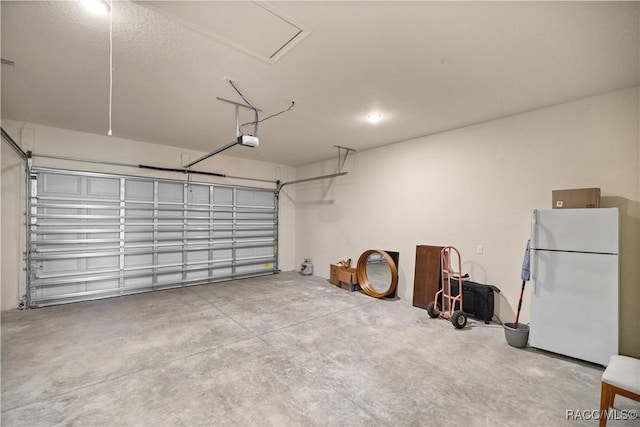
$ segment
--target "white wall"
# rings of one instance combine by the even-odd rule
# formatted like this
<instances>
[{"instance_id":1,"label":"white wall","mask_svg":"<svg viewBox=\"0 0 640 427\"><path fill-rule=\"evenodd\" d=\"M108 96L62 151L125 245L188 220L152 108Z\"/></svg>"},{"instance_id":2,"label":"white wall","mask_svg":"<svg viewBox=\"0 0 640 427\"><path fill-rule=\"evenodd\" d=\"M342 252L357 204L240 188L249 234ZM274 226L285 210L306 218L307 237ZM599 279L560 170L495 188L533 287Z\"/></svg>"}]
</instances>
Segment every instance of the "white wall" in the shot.
<instances>
[{"instance_id":1,"label":"white wall","mask_svg":"<svg viewBox=\"0 0 640 427\"><path fill-rule=\"evenodd\" d=\"M23 252L26 246L24 239L24 225L25 219L23 215L25 210L25 164L17 154L6 144L2 143L0 154L1 166L0 228L0 282L2 286L0 290L0 299L3 308L10 305L16 308L20 295L24 294L26 277L22 270L23 266Z\"/></svg>"},{"instance_id":2,"label":"white wall","mask_svg":"<svg viewBox=\"0 0 640 427\"><path fill-rule=\"evenodd\" d=\"M601 187L603 207L619 206L621 214L621 352L640 357L640 341L636 332L640 327L640 262L640 181L639 91L637 87L530 112L358 153L351 156L346 165L347 176L300 185L295 190L296 222L296 261L311 257L317 275L329 277L329 263L345 258L356 260L365 249L375 248L399 251L399 297L412 299L415 262L415 246L419 244L453 245L461 251L464 272L468 272L473 280L498 286L502 291L497 301L497 315L504 321L514 321L521 283L520 276L523 255L530 228L529 212L533 208L551 208L551 192L555 189ZM335 171L336 161L328 161L299 168L297 174L301 178ZM526 322L529 318L529 299L527 291L521 317ZM484 246L484 255L475 254L478 245Z\"/></svg>"},{"instance_id":3,"label":"white wall","mask_svg":"<svg viewBox=\"0 0 640 427\"><path fill-rule=\"evenodd\" d=\"M36 154L33 165L58 168L185 180L187 175L134 168L40 158L36 155L49 155L132 164L142 164L174 168L180 168L182 154L186 153L192 161L205 153L102 135L98 135L3 119L2 126L25 151L30 150ZM2 161L2 229L2 273L0 285L2 292L2 310L16 308L20 297L25 293L23 263L15 264L23 256L17 251L24 239L24 202L17 203L18 196L11 190L16 183L24 189L24 179L16 176L14 172L5 173L5 145L3 142ZM237 158L220 154L195 165L193 169L259 179L287 181L295 179L295 169L288 166ZM289 198L283 197L280 204L279 247L279 268L284 271L295 269L295 207ZM253 181L192 175L193 181L267 188L275 188L274 184ZM33 143L22 141L23 129L33 130ZM7 171L13 164L8 156Z\"/></svg>"}]
</instances>

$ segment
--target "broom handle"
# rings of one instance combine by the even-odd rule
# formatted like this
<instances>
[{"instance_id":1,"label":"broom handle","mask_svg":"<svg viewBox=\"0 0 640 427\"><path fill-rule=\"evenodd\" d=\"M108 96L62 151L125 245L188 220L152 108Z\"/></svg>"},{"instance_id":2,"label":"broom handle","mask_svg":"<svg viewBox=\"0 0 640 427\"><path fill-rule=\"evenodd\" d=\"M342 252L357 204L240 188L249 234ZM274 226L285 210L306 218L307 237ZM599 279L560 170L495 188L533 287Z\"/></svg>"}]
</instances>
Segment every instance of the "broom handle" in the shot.
<instances>
[{"instance_id":1,"label":"broom handle","mask_svg":"<svg viewBox=\"0 0 640 427\"><path fill-rule=\"evenodd\" d=\"M518 323L521 309L523 297L524 290L525 288L525 283L526 283L523 279L522 286L519 301L518 305L517 314L515 322L514 329L517 329L518 327Z\"/></svg>"}]
</instances>

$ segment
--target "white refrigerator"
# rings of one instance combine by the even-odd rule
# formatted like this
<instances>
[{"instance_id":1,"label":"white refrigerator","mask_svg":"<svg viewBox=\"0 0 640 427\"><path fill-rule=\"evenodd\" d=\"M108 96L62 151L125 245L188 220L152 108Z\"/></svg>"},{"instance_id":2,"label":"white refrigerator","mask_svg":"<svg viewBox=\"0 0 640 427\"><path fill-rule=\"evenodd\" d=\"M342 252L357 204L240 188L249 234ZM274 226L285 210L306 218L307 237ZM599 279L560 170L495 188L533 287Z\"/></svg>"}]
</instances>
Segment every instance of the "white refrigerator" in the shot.
<instances>
[{"instance_id":1,"label":"white refrigerator","mask_svg":"<svg viewBox=\"0 0 640 427\"><path fill-rule=\"evenodd\" d=\"M529 344L533 347L607 366L611 355L618 354L619 228L619 213L617 208L594 208L588 209L532 210L531 251L531 310Z\"/></svg>"}]
</instances>

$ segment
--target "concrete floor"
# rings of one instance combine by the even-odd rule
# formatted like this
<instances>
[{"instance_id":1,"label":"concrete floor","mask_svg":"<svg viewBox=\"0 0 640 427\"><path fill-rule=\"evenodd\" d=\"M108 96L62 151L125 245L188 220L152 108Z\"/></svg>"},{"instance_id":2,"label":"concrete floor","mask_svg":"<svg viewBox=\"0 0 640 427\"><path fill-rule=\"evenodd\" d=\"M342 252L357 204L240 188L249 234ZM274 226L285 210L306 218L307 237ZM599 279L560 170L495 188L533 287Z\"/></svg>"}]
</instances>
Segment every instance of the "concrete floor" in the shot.
<instances>
[{"instance_id":1,"label":"concrete floor","mask_svg":"<svg viewBox=\"0 0 640 427\"><path fill-rule=\"evenodd\" d=\"M379 300L333 287L323 279L290 273L33 310L2 312L2 426L73 425L207 425L262 426L266 425L431 426L561 426L596 425L595 420L566 420L566 410L589 411L598 408L602 368L530 349L522 350L507 346L501 326L474 321L465 330L455 330L449 322L429 317L406 300ZM638 420L609 423L609 425L638 425Z\"/></svg>"}]
</instances>

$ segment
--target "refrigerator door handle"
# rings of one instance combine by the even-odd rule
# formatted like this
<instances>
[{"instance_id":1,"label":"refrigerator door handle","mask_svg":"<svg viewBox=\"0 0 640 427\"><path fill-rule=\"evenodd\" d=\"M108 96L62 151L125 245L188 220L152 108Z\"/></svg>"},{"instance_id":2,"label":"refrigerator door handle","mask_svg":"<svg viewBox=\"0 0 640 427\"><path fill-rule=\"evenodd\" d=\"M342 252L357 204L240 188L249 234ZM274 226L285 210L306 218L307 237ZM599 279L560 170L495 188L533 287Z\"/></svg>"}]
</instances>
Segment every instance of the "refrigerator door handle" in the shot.
<instances>
[{"instance_id":1,"label":"refrigerator door handle","mask_svg":"<svg viewBox=\"0 0 640 427\"><path fill-rule=\"evenodd\" d=\"M530 236L530 245L531 249L533 249L537 248L537 241L536 237L537 221L538 210L537 209L533 209L531 213Z\"/></svg>"}]
</instances>

